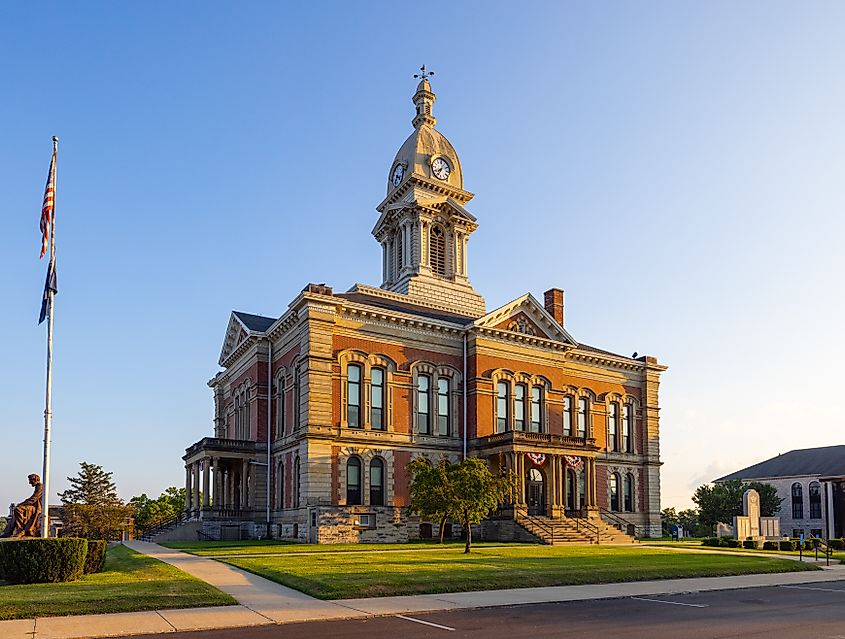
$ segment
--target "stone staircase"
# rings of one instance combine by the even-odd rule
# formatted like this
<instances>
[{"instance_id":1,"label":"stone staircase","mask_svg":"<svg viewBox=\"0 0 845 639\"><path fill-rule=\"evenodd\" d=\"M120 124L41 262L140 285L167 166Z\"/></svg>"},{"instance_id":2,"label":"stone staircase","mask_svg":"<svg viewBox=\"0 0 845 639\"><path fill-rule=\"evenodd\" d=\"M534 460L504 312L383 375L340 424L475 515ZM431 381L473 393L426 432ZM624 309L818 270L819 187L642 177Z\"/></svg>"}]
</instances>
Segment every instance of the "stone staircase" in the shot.
<instances>
[{"instance_id":1,"label":"stone staircase","mask_svg":"<svg viewBox=\"0 0 845 639\"><path fill-rule=\"evenodd\" d=\"M518 524L542 543L550 545L577 544L631 544L636 542L634 538L622 532L614 526L597 517L589 518L570 518L554 519L544 516L528 516L522 515L515 518Z\"/></svg>"}]
</instances>

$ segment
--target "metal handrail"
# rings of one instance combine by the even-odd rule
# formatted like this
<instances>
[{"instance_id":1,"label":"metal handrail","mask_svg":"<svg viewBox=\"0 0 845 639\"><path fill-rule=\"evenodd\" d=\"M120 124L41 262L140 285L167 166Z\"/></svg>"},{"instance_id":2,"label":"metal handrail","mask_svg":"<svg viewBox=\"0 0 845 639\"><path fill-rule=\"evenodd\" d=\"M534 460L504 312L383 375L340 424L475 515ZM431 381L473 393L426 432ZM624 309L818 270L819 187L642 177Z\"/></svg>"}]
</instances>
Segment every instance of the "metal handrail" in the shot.
<instances>
[{"instance_id":1,"label":"metal handrail","mask_svg":"<svg viewBox=\"0 0 845 639\"><path fill-rule=\"evenodd\" d=\"M599 527L589 522L588 518L575 518L576 524L576 530L580 531L580 527L583 526L590 532L594 534L596 540L595 542L598 546L600 543L600 531Z\"/></svg>"},{"instance_id":2,"label":"metal handrail","mask_svg":"<svg viewBox=\"0 0 845 639\"><path fill-rule=\"evenodd\" d=\"M602 507L600 507L600 513L613 521L616 525L625 527L624 533L627 534L628 527L633 527L634 531L634 538L640 538L640 527L620 516L619 514Z\"/></svg>"},{"instance_id":3,"label":"metal handrail","mask_svg":"<svg viewBox=\"0 0 845 639\"><path fill-rule=\"evenodd\" d=\"M539 518L530 515L522 517L524 520L538 527L548 534L551 540L551 543L554 544L557 539L556 536L556 529L552 526L546 522Z\"/></svg>"},{"instance_id":4,"label":"metal handrail","mask_svg":"<svg viewBox=\"0 0 845 639\"><path fill-rule=\"evenodd\" d=\"M173 517L159 519L139 531L136 537L141 540L151 537L163 531L173 527L182 521L184 515L182 514Z\"/></svg>"}]
</instances>

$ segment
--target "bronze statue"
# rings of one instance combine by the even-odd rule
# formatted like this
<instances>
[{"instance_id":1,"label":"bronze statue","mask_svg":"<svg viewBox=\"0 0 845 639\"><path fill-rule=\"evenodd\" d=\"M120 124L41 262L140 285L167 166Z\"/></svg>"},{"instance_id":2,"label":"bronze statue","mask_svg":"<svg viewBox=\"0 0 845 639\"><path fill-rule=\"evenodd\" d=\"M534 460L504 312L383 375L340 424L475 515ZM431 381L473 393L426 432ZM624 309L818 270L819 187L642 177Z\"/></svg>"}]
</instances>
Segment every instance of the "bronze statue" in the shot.
<instances>
[{"instance_id":1,"label":"bronze statue","mask_svg":"<svg viewBox=\"0 0 845 639\"><path fill-rule=\"evenodd\" d=\"M10 519L0 537L12 538L31 537L41 537L41 503L43 488L40 478L37 474L30 474L28 478L30 485L34 487L33 495L15 506L12 514L10 508Z\"/></svg>"}]
</instances>

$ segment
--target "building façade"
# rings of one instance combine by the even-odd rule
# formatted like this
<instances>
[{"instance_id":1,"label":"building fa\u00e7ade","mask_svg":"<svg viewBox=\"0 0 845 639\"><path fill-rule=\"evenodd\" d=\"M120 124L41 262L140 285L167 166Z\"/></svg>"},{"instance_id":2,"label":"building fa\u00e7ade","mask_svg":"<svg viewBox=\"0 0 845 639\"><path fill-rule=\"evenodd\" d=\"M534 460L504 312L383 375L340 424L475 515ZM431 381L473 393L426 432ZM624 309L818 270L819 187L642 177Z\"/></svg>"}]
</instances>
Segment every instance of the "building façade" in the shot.
<instances>
[{"instance_id":1,"label":"building fa\u00e7ade","mask_svg":"<svg viewBox=\"0 0 845 639\"><path fill-rule=\"evenodd\" d=\"M519 497L513 507L501 510L481 530L490 538L617 539L619 528L629 534L660 535L659 378L665 369L653 356L625 357L577 342L565 329L563 290L547 290L542 304L528 293L491 312L468 278L469 240L479 221L465 208L474 195L465 190L458 153L435 127L432 86L423 78L414 94L413 130L389 167L386 198L377 206L379 216L372 233L381 246L383 279L379 287L358 284L342 294L323 284L308 284L279 318L232 312L219 359L222 370L209 381L214 397L214 434L191 445L185 452L187 519L173 535L223 537L271 536L312 542L399 541L437 534L436 527L409 514L408 463L417 456L458 461L465 455L486 458L494 471L513 469L519 478Z\"/></svg>"}]
</instances>

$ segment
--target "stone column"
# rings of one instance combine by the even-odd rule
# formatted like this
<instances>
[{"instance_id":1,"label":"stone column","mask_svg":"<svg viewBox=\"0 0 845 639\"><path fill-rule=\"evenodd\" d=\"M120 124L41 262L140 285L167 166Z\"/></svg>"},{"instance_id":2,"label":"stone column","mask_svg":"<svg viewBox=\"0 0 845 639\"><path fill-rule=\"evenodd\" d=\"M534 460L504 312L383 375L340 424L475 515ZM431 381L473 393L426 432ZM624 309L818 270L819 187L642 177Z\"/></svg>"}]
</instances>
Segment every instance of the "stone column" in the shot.
<instances>
[{"instance_id":1,"label":"stone column","mask_svg":"<svg viewBox=\"0 0 845 639\"><path fill-rule=\"evenodd\" d=\"M202 507L207 509L210 505L210 458L205 458L202 463Z\"/></svg>"},{"instance_id":2,"label":"stone column","mask_svg":"<svg viewBox=\"0 0 845 639\"><path fill-rule=\"evenodd\" d=\"M184 511L186 516L190 516L192 505L191 499L192 495L191 468L189 464L186 464L185 469L186 473L185 486L185 498Z\"/></svg>"},{"instance_id":3,"label":"stone column","mask_svg":"<svg viewBox=\"0 0 845 639\"><path fill-rule=\"evenodd\" d=\"M200 479L199 462L195 462L192 464L193 482L193 487L192 508L194 512L198 513L200 509Z\"/></svg>"},{"instance_id":4,"label":"stone column","mask_svg":"<svg viewBox=\"0 0 845 639\"><path fill-rule=\"evenodd\" d=\"M248 506L249 491L248 490L249 461L245 459L242 461L241 478L241 486L240 501L241 509L246 509Z\"/></svg>"},{"instance_id":5,"label":"stone column","mask_svg":"<svg viewBox=\"0 0 845 639\"><path fill-rule=\"evenodd\" d=\"M832 481L828 481L823 484L825 488L825 507L825 518L827 526L827 539L835 538L834 514L833 491L834 487Z\"/></svg>"},{"instance_id":6,"label":"stone column","mask_svg":"<svg viewBox=\"0 0 845 639\"><path fill-rule=\"evenodd\" d=\"M518 469L517 471L519 479L518 481L519 489L519 503L522 505L526 504L525 495L525 476L524 453L517 453L517 465Z\"/></svg>"}]
</instances>

